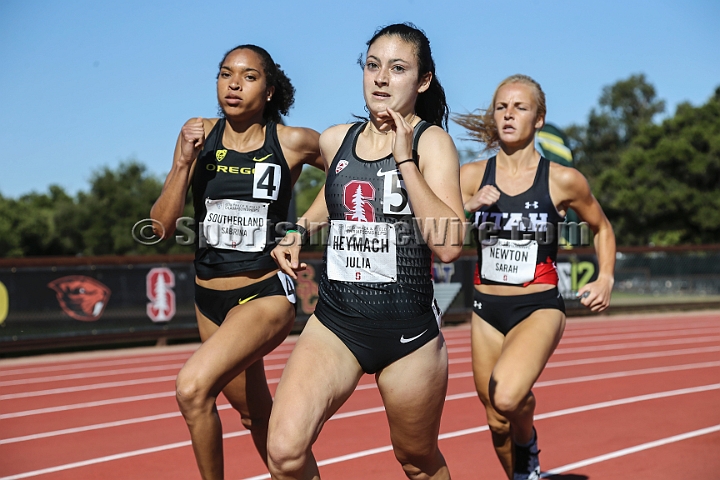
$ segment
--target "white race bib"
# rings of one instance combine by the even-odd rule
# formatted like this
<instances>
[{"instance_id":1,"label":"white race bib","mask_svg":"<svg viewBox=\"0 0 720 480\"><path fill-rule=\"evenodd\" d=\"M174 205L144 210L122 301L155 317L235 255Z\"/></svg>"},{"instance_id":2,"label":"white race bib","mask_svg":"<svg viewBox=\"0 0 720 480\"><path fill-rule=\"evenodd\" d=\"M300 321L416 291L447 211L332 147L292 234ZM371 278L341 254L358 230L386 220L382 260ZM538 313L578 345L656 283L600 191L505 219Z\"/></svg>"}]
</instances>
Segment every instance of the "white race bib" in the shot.
<instances>
[{"instance_id":1,"label":"white race bib","mask_svg":"<svg viewBox=\"0 0 720 480\"><path fill-rule=\"evenodd\" d=\"M481 278L497 282L512 284L524 284L534 279L537 262L538 245L536 241L496 239L495 244L482 244L482 261Z\"/></svg>"},{"instance_id":2,"label":"white race bib","mask_svg":"<svg viewBox=\"0 0 720 480\"><path fill-rule=\"evenodd\" d=\"M240 251L245 252L260 252L264 250L266 244L267 228L268 204L231 199L219 199L215 200L205 199L206 215L200 229L201 241L214 248Z\"/></svg>"},{"instance_id":3,"label":"white race bib","mask_svg":"<svg viewBox=\"0 0 720 480\"><path fill-rule=\"evenodd\" d=\"M327 273L330 280L349 282L378 283L388 283L397 281L396 235L394 225L386 223L374 222L332 221L330 226L327 251Z\"/></svg>"}]
</instances>

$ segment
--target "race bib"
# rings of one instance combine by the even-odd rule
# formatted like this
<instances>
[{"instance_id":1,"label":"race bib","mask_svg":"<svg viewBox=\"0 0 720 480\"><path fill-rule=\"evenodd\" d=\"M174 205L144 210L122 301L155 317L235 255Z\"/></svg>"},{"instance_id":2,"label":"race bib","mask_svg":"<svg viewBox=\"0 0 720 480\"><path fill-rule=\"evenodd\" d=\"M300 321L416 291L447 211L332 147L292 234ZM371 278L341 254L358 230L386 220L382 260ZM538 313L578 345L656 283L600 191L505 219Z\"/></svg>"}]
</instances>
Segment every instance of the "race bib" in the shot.
<instances>
[{"instance_id":1,"label":"race bib","mask_svg":"<svg viewBox=\"0 0 720 480\"><path fill-rule=\"evenodd\" d=\"M378 283L388 283L397 281L396 235L394 225L377 222L332 221L330 227L327 251L327 273L330 280L349 282Z\"/></svg>"},{"instance_id":2,"label":"race bib","mask_svg":"<svg viewBox=\"0 0 720 480\"><path fill-rule=\"evenodd\" d=\"M220 249L225 249L246 252L262 252L266 246L267 228L268 204L229 199L220 199L216 200L206 199L205 203L206 209L206 215L200 229L201 237L201 246L203 239L207 246Z\"/></svg>"},{"instance_id":3,"label":"race bib","mask_svg":"<svg viewBox=\"0 0 720 480\"><path fill-rule=\"evenodd\" d=\"M536 241L499 239L493 244L482 244L482 261L481 278L497 282L512 284L521 284L529 282L534 279L537 262L538 245Z\"/></svg>"}]
</instances>

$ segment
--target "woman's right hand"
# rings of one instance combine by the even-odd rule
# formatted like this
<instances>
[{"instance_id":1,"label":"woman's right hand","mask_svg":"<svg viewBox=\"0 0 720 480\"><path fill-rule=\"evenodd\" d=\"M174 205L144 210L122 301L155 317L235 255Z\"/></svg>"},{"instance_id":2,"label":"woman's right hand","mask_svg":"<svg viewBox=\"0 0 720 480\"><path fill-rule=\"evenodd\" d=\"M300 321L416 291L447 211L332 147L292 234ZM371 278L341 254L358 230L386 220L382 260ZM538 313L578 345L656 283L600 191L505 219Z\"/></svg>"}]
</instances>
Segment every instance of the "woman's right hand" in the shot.
<instances>
[{"instance_id":1,"label":"woman's right hand","mask_svg":"<svg viewBox=\"0 0 720 480\"><path fill-rule=\"evenodd\" d=\"M197 157L203 147L205 139L205 131L202 117L198 117L187 121L183 126L181 130L180 141L180 156L179 160L189 166Z\"/></svg>"},{"instance_id":2,"label":"woman's right hand","mask_svg":"<svg viewBox=\"0 0 720 480\"><path fill-rule=\"evenodd\" d=\"M297 276L295 272L305 270L308 264L299 262L299 257L302 244L302 235L297 232L290 232L282 239L272 251L271 255L281 270L292 278L297 280Z\"/></svg>"},{"instance_id":3,"label":"woman's right hand","mask_svg":"<svg viewBox=\"0 0 720 480\"><path fill-rule=\"evenodd\" d=\"M475 212L481 208L489 206L497 202L500 197L500 192L494 185L485 185L472 196L464 205L466 211L471 212Z\"/></svg>"}]
</instances>

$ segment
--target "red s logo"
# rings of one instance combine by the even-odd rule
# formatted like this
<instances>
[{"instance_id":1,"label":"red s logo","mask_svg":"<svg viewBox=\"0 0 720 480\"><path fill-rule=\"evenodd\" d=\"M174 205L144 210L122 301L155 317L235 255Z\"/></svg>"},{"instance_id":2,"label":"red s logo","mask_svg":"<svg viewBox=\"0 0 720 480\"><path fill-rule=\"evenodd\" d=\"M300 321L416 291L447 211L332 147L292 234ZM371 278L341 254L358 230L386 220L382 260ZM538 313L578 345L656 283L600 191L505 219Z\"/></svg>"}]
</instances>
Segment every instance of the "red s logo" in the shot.
<instances>
[{"instance_id":1,"label":"red s logo","mask_svg":"<svg viewBox=\"0 0 720 480\"><path fill-rule=\"evenodd\" d=\"M172 319L176 311L176 304L174 292L172 289L175 285L174 273L169 269L164 267L162 268L154 268L149 271L146 277L146 293L147 297L150 301L146 307L146 311L149 318L154 322L164 322Z\"/></svg>"},{"instance_id":2,"label":"red s logo","mask_svg":"<svg viewBox=\"0 0 720 480\"><path fill-rule=\"evenodd\" d=\"M57 279L49 283L48 287L55 290L58 302L65 313L76 320L85 321L96 321L101 317L108 302L111 292L109 288L102 283L90 277L77 275L73 275Z\"/></svg>"},{"instance_id":3,"label":"red s logo","mask_svg":"<svg viewBox=\"0 0 720 480\"><path fill-rule=\"evenodd\" d=\"M371 202L375 199L375 189L371 182L366 181L354 180L345 185L343 192L343 202L345 206L349 211L345 213L345 219L349 221L370 222L375 222L375 213L374 208Z\"/></svg>"}]
</instances>

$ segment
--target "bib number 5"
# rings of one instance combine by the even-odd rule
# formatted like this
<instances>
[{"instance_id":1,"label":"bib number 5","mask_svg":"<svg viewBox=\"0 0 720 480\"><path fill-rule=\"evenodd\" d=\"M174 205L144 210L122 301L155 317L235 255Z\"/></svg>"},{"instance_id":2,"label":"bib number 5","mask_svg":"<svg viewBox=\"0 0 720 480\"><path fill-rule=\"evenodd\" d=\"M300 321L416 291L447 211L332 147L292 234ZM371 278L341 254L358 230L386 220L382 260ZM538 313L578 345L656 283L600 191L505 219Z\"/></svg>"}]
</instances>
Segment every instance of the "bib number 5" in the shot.
<instances>
[{"instance_id":1,"label":"bib number 5","mask_svg":"<svg viewBox=\"0 0 720 480\"><path fill-rule=\"evenodd\" d=\"M383 213L395 215L407 215L412 213L408 195L404 182L400 177L396 170L385 175L384 176L383 203Z\"/></svg>"}]
</instances>

